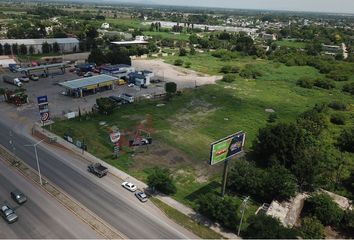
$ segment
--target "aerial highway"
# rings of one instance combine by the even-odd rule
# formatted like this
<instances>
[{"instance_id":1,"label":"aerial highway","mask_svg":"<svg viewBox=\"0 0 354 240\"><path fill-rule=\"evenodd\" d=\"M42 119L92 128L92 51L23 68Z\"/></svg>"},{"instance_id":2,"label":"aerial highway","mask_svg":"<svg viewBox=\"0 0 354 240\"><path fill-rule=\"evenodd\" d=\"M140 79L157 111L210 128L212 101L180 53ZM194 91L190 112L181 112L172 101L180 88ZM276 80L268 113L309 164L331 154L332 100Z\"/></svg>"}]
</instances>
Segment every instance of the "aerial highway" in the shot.
<instances>
[{"instance_id":1,"label":"aerial highway","mask_svg":"<svg viewBox=\"0 0 354 240\"><path fill-rule=\"evenodd\" d=\"M33 238L37 239L42 238L50 238L54 239L61 238L83 238L87 239L92 238L103 238L99 235L87 225L79 219L72 213L68 211L47 193L22 176L17 173L14 169L9 167L0 159L0 203L5 202L15 209L16 214L19 216L19 220L12 224L8 224L2 219L0 219L0 238L16 238L20 239L29 238ZM17 189L26 194L27 200L24 204L20 205L14 202L10 196L10 192L15 190Z\"/></svg>"},{"instance_id":2,"label":"aerial highway","mask_svg":"<svg viewBox=\"0 0 354 240\"><path fill-rule=\"evenodd\" d=\"M72 197L114 228L124 235L129 238L179 239L184 238L196 238L196 236L178 225L169 219L158 209L150 202L144 204L139 202L134 195L121 187L121 180L114 176L110 176L100 179L87 172L87 163L71 153L60 149L54 149L44 145L40 145L38 149L41 171L43 176L62 189ZM14 127L0 122L0 144L7 148L34 169L37 169L33 148L24 146L30 144L34 144L35 140L23 133L14 131Z\"/></svg>"}]
</instances>

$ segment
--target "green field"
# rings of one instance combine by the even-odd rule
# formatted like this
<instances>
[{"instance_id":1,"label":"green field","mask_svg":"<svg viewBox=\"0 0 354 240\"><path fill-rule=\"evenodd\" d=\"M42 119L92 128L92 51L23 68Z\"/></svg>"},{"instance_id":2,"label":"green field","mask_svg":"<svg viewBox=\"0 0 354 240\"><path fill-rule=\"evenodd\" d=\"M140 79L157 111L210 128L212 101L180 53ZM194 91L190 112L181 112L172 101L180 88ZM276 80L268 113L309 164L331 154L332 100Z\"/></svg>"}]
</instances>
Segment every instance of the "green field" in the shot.
<instances>
[{"instance_id":1,"label":"green field","mask_svg":"<svg viewBox=\"0 0 354 240\"><path fill-rule=\"evenodd\" d=\"M144 35L153 37L157 37L163 39L181 40L187 41L189 38L189 34L182 33L180 34L175 34L171 32L160 32L146 31L145 30Z\"/></svg>"},{"instance_id":2,"label":"green field","mask_svg":"<svg viewBox=\"0 0 354 240\"><path fill-rule=\"evenodd\" d=\"M52 129L62 137L65 132L69 132L76 138L84 138L90 152L117 167L145 181L150 168L154 166L163 166L171 169L177 184L178 191L174 197L184 203L194 207L194 195L198 195L201 189L214 190L219 188L221 166L208 167L207 163L210 149L210 143L240 130L247 132L246 145L246 150L250 150L259 128L266 126L269 115L264 109L274 109L280 121L293 121L298 114L312 107L317 103L324 103L335 100L352 104L352 97L344 94L337 89L332 90L306 89L296 86L297 79L304 76L321 76L316 69L309 67L288 67L282 64L245 57L243 60L235 61L237 65L242 66L246 63L254 63L263 72L263 76L256 80L238 78L234 83L230 84L219 82L215 85L204 86L194 90L185 90L181 96L176 96L162 107L157 107L158 102L142 102L132 105L122 106L110 116L91 116L86 120L57 121ZM143 148L132 152L125 149L117 161L112 155L112 146L109 141L108 134L108 127L99 127L99 121L106 121L109 126L116 126L125 131L133 131L139 126L150 130L155 143L149 149ZM231 63L222 61L206 55L199 55L188 59L195 59L192 63L192 68L204 69L206 73L215 73L220 66ZM341 129L354 125L348 121L346 126L337 126L330 124L332 131L337 135ZM353 108L345 113L349 119L354 110Z\"/></svg>"},{"instance_id":3,"label":"green field","mask_svg":"<svg viewBox=\"0 0 354 240\"><path fill-rule=\"evenodd\" d=\"M280 41L276 41L275 44L279 46L283 46L293 48L305 48L306 44L305 42L301 42L293 40L278 40Z\"/></svg>"}]
</instances>

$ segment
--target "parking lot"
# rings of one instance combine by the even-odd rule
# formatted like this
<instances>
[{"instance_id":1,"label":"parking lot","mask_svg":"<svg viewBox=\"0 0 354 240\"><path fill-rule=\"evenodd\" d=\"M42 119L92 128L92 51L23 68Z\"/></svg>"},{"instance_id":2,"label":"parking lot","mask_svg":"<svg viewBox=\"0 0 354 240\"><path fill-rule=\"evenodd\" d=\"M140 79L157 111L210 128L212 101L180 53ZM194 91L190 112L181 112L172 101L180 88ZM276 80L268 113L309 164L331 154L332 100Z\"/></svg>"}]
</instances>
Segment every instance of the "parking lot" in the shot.
<instances>
[{"instance_id":1,"label":"parking lot","mask_svg":"<svg viewBox=\"0 0 354 240\"><path fill-rule=\"evenodd\" d=\"M48 95L49 109L51 113L51 117L62 117L69 112L75 111L77 112L80 107L81 112L91 111L92 107L96 102L96 98L107 97L113 95L117 96L124 92L135 97L146 96L164 93L164 83L154 84L149 85L148 89L143 89L139 87L128 87L127 85L115 86L115 89L101 92L81 98L75 98L61 94L66 90L62 86L58 85L59 83L80 78L77 74L69 72L68 68L65 74L51 76L50 74L47 78L41 78L37 81L31 81L23 84L29 99L29 103L19 107L12 106L14 109L21 113L21 116L32 119L36 122L39 118L37 103L37 97L39 96ZM13 73L7 70L5 70L0 76L0 88L16 89L17 87L8 83L4 83L2 79L2 75L8 75L14 78L22 76L20 73ZM6 104L5 102L0 104Z\"/></svg>"}]
</instances>

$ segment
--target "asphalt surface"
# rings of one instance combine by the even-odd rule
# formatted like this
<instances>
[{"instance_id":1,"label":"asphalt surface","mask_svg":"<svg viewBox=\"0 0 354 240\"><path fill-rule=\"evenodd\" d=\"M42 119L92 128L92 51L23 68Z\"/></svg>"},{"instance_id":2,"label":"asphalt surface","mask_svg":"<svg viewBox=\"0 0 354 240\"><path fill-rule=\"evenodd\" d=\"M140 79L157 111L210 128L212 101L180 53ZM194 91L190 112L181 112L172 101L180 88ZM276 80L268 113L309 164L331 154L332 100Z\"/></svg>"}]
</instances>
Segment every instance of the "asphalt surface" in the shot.
<instances>
[{"instance_id":1,"label":"asphalt surface","mask_svg":"<svg viewBox=\"0 0 354 240\"><path fill-rule=\"evenodd\" d=\"M142 239L142 238L165 239L197 238L195 236L170 220L166 217L155 207L151 203L145 204L138 202L134 195L121 187L119 180L113 176L109 176L99 179L87 172L85 163L76 159L70 159L73 157L62 152L51 150L45 147L39 146L38 151L42 175L61 188L67 193L112 226L129 238ZM20 158L33 168L37 170L33 147L23 146L35 142L22 134L12 133L12 139L15 149L9 143L10 138L9 133L11 129L6 125L0 122L0 144L11 150Z\"/></svg>"},{"instance_id":2,"label":"asphalt surface","mask_svg":"<svg viewBox=\"0 0 354 240\"><path fill-rule=\"evenodd\" d=\"M75 215L68 211L49 195L13 170L6 165L0 160L0 201L1 203L5 202L15 209L16 214L19 216L19 220L12 224L7 224L4 219L0 219L0 239L7 239L11 238L22 239L26 238L37 239L49 238L53 239L84 238L102 238L88 226L79 220ZM19 205L11 199L10 192L16 189L18 189L24 193L28 198L27 202L22 205Z\"/></svg>"}]
</instances>

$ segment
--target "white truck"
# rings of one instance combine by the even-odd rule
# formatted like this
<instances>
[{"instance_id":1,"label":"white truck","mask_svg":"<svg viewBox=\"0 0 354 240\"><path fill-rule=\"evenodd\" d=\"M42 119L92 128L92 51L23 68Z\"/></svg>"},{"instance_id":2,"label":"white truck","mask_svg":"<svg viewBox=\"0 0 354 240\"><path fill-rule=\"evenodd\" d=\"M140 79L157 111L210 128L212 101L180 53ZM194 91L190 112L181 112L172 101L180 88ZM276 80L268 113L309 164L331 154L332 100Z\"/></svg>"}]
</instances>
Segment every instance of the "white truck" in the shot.
<instances>
[{"instance_id":1,"label":"white truck","mask_svg":"<svg viewBox=\"0 0 354 240\"><path fill-rule=\"evenodd\" d=\"M3 77L3 81L7 83L13 84L14 85L20 87L23 85L21 81L20 82L19 78L15 78L5 75Z\"/></svg>"},{"instance_id":2,"label":"white truck","mask_svg":"<svg viewBox=\"0 0 354 240\"><path fill-rule=\"evenodd\" d=\"M131 95L125 93L121 93L123 94L120 94L119 98L128 103L134 103L134 97Z\"/></svg>"}]
</instances>

